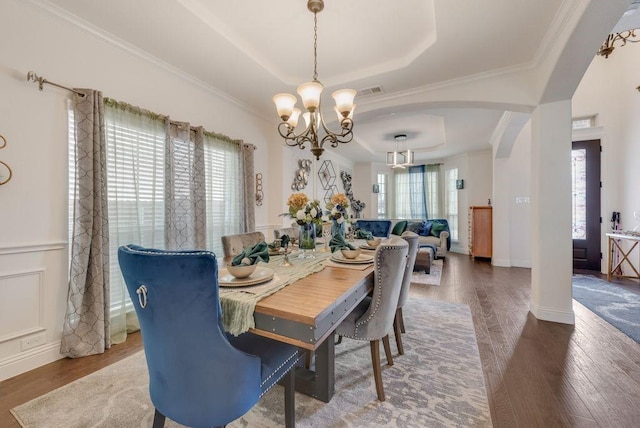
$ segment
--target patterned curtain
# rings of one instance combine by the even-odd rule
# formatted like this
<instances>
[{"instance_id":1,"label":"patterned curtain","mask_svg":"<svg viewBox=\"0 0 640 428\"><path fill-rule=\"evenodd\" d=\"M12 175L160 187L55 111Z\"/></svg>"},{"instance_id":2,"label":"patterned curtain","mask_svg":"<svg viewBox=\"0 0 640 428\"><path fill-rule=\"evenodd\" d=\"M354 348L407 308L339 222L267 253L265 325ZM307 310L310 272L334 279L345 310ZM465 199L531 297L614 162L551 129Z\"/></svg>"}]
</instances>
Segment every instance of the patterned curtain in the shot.
<instances>
[{"instance_id":1,"label":"patterned curtain","mask_svg":"<svg viewBox=\"0 0 640 428\"><path fill-rule=\"evenodd\" d=\"M244 232L250 232L255 231L255 185L254 162L254 156L255 146L251 144L246 144L240 141L242 165L243 196L244 216Z\"/></svg>"},{"instance_id":2,"label":"patterned curtain","mask_svg":"<svg viewBox=\"0 0 640 428\"><path fill-rule=\"evenodd\" d=\"M189 249L206 249L206 188L203 131L203 127L191 128L188 123L172 122L167 121L166 161L165 208L165 229L166 249L174 250Z\"/></svg>"},{"instance_id":3,"label":"patterned curtain","mask_svg":"<svg viewBox=\"0 0 640 428\"><path fill-rule=\"evenodd\" d=\"M421 165L417 166L408 167L409 181L409 190L411 219L427 219L428 217L426 198L425 175L425 165Z\"/></svg>"},{"instance_id":4,"label":"patterned curtain","mask_svg":"<svg viewBox=\"0 0 640 428\"><path fill-rule=\"evenodd\" d=\"M109 271L109 238L107 192L107 160L104 123L104 106L101 92L87 89L77 89L87 95L83 98L74 96L75 141L75 173L74 212L69 285L67 305L60 351L63 355L73 358L101 353L110 346L110 331L109 310L110 306Z\"/></svg>"}]
</instances>

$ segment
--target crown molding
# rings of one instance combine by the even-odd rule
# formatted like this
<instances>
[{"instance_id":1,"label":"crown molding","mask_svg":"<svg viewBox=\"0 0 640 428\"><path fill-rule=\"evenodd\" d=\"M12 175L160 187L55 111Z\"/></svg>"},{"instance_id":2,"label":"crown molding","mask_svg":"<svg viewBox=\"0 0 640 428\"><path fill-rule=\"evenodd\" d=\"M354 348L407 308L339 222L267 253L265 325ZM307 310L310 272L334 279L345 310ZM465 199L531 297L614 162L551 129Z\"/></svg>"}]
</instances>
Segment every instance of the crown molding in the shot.
<instances>
[{"instance_id":1,"label":"crown molding","mask_svg":"<svg viewBox=\"0 0 640 428\"><path fill-rule=\"evenodd\" d=\"M392 101L398 99L422 95L437 90L463 85L516 73L532 71L536 65L532 60L531 62L519 64L511 66L479 73L439 82L405 90L385 94L358 101L358 107L364 107L377 104L381 102Z\"/></svg>"},{"instance_id":2,"label":"crown molding","mask_svg":"<svg viewBox=\"0 0 640 428\"><path fill-rule=\"evenodd\" d=\"M190 83L204 90L217 97L238 107L248 113L268 122L271 120L263 114L245 103L213 86L212 86L179 68L170 64L116 36L98 27L60 7L51 3L46 0L26 0L26 2L50 15L76 27L85 33L99 38L127 53L137 57Z\"/></svg>"},{"instance_id":3,"label":"crown molding","mask_svg":"<svg viewBox=\"0 0 640 428\"><path fill-rule=\"evenodd\" d=\"M548 31L546 31L532 62L536 68L550 57L551 53L556 46L558 41L565 39L564 35L569 35L574 31L576 23L580 20L584 11L588 5L589 0L563 0L561 5L552 22Z\"/></svg>"}]
</instances>

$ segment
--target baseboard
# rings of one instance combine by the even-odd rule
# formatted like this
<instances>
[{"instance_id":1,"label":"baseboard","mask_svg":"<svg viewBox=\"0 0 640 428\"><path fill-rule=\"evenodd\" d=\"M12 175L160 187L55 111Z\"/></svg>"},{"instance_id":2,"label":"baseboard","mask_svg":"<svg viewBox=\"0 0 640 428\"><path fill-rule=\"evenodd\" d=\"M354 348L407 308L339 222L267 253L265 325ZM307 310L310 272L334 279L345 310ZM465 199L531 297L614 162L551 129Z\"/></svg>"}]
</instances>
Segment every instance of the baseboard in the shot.
<instances>
[{"instance_id":1,"label":"baseboard","mask_svg":"<svg viewBox=\"0 0 640 428\"><path fill-rule=\"evenodd\" d=\"M508 259L500 259L492 258L491 262L493 266L502 267L511 267L512 265L510 260Z\"/></svg>"},{"instance_id":2,"label":"baseboard","mask_svg":"<svg viewBox=\"0 0 640 428\"><path fill-rule=\"evenodd\" d=\"M10 378L34 369L63 358L65 357L60 354L60 341L44 345L40 347L12 356L0 361L0 381Z\"/></svg>"},{"instance_id":3,"label":"baseboard","mask_svg":"<svg viewBox=\"0 0 640 428\"><path fill-rule=\"evenodd\" d=\"M529 260L511 260L511 265L512 267L531 268L531 261Z\"/></svg>"},{"instance_id":4,"label":"baseboard","mask_svg":"<svg viewBox=\"0 0 640 428\"><path fill-rule=\"evenodd\" d=\"M500 259L492 258L492 265L498 267L514 267L527 268L531 268L531 262L527 260Z\"/></svg>"},{"instance_id":5,"label":"baseboard","mask_svg":"<svg viewBox=\"0 0 640 428\"><path fill-rule=\"evenodd\" d=\"M553 322L572 325L575 325L575 315L573 309L569 311L560 310L553 308L547 308L537 307L532 301L530 307L530 311L536 318L540 320Z\"/></svg>"}]
</instances>

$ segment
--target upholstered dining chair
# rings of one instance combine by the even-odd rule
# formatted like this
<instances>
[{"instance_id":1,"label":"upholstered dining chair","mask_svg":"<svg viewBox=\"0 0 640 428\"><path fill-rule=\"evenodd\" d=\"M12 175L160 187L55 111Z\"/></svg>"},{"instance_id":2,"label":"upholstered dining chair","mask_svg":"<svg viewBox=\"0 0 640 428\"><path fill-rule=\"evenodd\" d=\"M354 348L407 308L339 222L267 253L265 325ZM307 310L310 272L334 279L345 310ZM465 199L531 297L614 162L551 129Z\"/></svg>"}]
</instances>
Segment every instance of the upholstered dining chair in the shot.
<instances>
[{"instance_id":1,"label":"upholstered dining chair","mask_svg":"<svg viewBox=\"0 0 640 428\"><path fill-rule=\"evenodd\" d=\"M290 227L286 228L274 229L274 239L278 239L282 238L282 236L286 235L290 237L291 238L296 238L297 240L298 234L298 228L296 227Z\"/></svg>"},{"instance_id":2,"label":"upholstered dining chair","mask_svg":"<svg viewBox=\"0 0 640 428\"><path fill-rule=\"evenodd\" d=\"M223 253L225 261L238 254L246 247L255 245L266 239L262 232L250 232L248 233L222 236L221 241L223 249Z\"/></svg>"},{"instance_id":3,"label":"upholstered dining chair","mask_svg":"<svg viewBox=\"0 0 640 428\"><path fill-rule=\"evenodd\" d=\"M406 268L403 277L402 284L397 307L394 321L393 322L394 332L397 348L400 355L404 354L401 334L405 332L402 308L408 300L410 285L413 271L419 247L419 235L410 231L405 231L400 237L406 241L407 241L409 247Z\"/></svg>"},{"instance_id":4,"label":"upholstered dining chair","mask_svg":"<svg viewBox=\"0 0 640 428\"><path fill-rule=\"evenodd\" d=\"M235 337L226 335L223 329L219 293L217 261L213 253L206 251L164 251L129 245L118 248L118 257L121 270L139 320L149 374L149 392L155 411L153 427L164 427L165 417L181 424L192 427L222 426L242 416L277 382L282 379L285 392L285 421L287 426L295 426L294 401L294 370L300 355L296 347L248 333Z\"/></svg>"},{"instance_id":5,"label":"upholstered dining chair","mask_svg":"<svg viewBox=\"0 0 640 428\"><path fill-rule=\"evenodd\" d=\"M359 303L356 307L335 330L338 335L352 339L369 341L370 345L373 371L377 394L379 401L386 401L382 382L379 345L381 338L384 344L388 365L394 365L389 346L389 334L391 330L397 306L408 254L408 244L405 240L395 236L388 242L380 244L377 248L374 257L374 285L372 294Z\"/></svg>"}]
</instances>

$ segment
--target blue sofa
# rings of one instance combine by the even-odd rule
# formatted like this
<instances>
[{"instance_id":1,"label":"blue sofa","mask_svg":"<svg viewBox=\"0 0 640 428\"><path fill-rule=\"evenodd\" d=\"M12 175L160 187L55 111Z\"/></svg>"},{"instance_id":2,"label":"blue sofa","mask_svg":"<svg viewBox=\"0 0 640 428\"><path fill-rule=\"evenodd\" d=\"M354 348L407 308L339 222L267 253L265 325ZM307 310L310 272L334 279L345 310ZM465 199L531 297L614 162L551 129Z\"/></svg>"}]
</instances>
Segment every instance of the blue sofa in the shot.
<instances>
[{"instance_id":1,"label":"blue sofa","mask_svg":"<svg viewBox=\"0 0 640 428\"><path fill-rule=\"evenodd\" d=\"M435 258L443 258L450 249L451 245L450 230L447 219L430 219L426 220L420 219L358 219L355 224L355 228L365 230L372 233L376 237L388 238L392 235L400 236L405 231L409 230L419 235L419 247L432 246L436 249Z\"/></svg>"},{"instance_id":2,"label":"blue sofa","mask_svg":"<svg viewBox=\"0 0 640 428\"><path fill-rule=\"evenodd\" d=\"M420 219L392 219L393 227L391 234L400 236L405 231L409 230L419 235L419 246L425 246L430 245L436 248L435 258L441 258L445 257L451 246L450 228L447 219L430 219L426 220Z\"/></svg>"},{"instance_id":3,"label":"blue sofa","mask_svg":"<svg viewBox=\"0 0 640 428\"><path fill-rule=\"evenodd\" d=\"M391 235L392 221L388 220L368 219L357 219L355 225L356 230L363 230L371 233L375 237L387 238Z\"/></svg>"}]
</instances>

